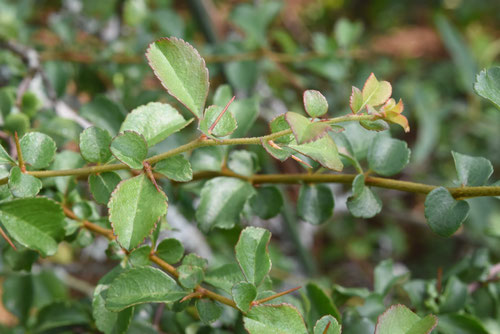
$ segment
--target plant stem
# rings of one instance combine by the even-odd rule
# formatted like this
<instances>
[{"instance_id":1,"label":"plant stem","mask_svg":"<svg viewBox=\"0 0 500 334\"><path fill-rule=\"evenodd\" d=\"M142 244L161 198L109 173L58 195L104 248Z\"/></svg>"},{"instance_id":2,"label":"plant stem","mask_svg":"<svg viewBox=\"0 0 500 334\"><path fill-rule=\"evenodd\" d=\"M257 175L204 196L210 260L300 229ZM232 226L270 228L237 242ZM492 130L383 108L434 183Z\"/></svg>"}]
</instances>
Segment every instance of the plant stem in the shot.
<instances>
[{"instance_id":1,"label":"plant stem","mask_svg":"<svg viewBox=\"0 0 500 334\"><path fill-rule=\"evenodd\" d=\"M17 132L17 130L14 134L15 143L16 147L18 161L19 167L24 174L26 172L26 168L25 166L23 157Z\"/></svg>"}]
</instances>

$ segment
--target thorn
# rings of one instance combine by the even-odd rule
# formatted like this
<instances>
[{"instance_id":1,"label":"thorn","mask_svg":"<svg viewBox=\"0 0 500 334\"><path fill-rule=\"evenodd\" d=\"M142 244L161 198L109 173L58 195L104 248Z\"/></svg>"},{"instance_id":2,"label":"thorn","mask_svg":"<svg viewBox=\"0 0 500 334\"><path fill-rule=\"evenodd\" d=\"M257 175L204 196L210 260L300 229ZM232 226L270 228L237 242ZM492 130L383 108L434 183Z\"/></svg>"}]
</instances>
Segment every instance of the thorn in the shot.
<instances>
[{"instance_id":1,"label":"thorn","mask_svg":"<svg viewBox=\"0 0 500 334\"><path fill-rule=\"evenodd\" d=\"M294 155L291 155L291 158L309 167L309 168L313 168L312 166L303 160Z\"/></svg>"},{"instance_id":2,"label":"thorn","mask_svg":"<svg viewBox=\"0 0 500 334\"><path fill-rule=\"evenodd\" d=\"M282 296L293 292L301 288L301 286L299 286L294 288L293 288L276 294L253 302L250 304L253 306L261 304L274 299L278 298Z\"/></svg>"},{"instance_id":3,"label":"thorn","mask_svg":"<svg viewBox=\"0 0 500 334\"><path fill-rule=\"evenodd\" d=\"M158 185L152 171L151 165L146 161L144 161L143 164L144 170L146 173L146 174L157 190L158 192L163 193L163 192L159 186Z\"/></svg>"},{"instance_id":4,"label":"thorn","mask_svg":"<svg viewBox=\"0 0 500 334\"><path fill-rule=\"evenodd\" d=\"M235 97L234 95L232 98L226 105L222 111L208 130L208 134L212 135L211 134L215 127L227 110L232 102L234 101Z\"/></svg>"},{"instance_id":5,"label":"thorn","mask_svg":"<svg viewBox=\"0 0 500 334\"><path fill-rule=\"evenodd\" d=\"M0 226L0 234L9 244L13 249L17 251L17 249L13 242L11 240L8 236L3 230Z\"/></svg>"},{"instance_id":6,"label":"thorn","mask_svg":"<svg viewBox=\"0 0 500 334\"><path fill-rule=\"evenodd\" d=\"M201 298L203 295L203 293L198 291L187 295L180 300L180 303L182 303L193 298Z\"/></svg>"},{"instance_id":7,"label":"thorn","mask_svg":"<svg viewBox=\"0 0 500 334\"><path fill-rule=\"evenodd\" d=\"M276 149L282 150L282 148L275 143L274 142L273 140L269 140L268 143L270 146Z\"/></svg>"}]
</instances>

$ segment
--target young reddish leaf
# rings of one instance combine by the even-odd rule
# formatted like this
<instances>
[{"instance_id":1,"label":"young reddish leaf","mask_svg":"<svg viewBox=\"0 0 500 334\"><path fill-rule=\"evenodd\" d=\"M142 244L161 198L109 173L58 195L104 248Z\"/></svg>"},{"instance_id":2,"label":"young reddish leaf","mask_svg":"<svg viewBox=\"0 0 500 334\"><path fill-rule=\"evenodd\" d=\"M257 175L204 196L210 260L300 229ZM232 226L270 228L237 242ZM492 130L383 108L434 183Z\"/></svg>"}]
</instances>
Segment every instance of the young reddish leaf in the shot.
<instances>
[{"instance_id":1,"label":"young reddish leaf","mask_svg":"<svg viewBox=\"0 0 500 334\"><path fill-rule=\"evenodd\" d=\"M163 38L149 45L146 53L149 63L155 74L169 93L190 110L197 118L201 117L209 89L209 73L204 60L199 54L197 50L188 43L174 37L169 38Z\"/></svg>"},{"instance_id":2,"label":"young reddish leaf","mask_svg":"<svg viewBox=\"0 0 500 334\"><path fill-rule=\"evenodd\" d=\"M390 97L392 93L392 88L390 83L386 81L378 81L372 72L366 81L362 91L363 103L362 107L368 105L373 106L377 106L382 104L386 102Z\"/></svg>"},{"instance_id":3,"label":"young reddish leaf","mask_svg":"<svg viewBox=\"0 0 500 334\"><path fill-rule=\"evenodd\" d=\"M315 90L306 90L303 95L303 101L305 110L309 116L313 118L322 116L327 112L328 108L328 104L326 99L319 91Z\"/></svg>"},{"instance_id":4,"label":"young reddish leaf","mask_svg":"<svg viewBox=\"0 0 500 334\"><path fill-rule=\"evenodd\" d=\"M298 144L303 144L313 142L326 135L331 128L329 125L323 122L318 122L312 123L305 117L297 113L291 112L287 112L285 115L285 119L291 128L296 140Z\"/></svg>"},{"instance_id":5,"label":"young reddish leaf","mask_svg":"<svg viewBox=\"0 0 500 334\"><path fill-rule=\"evenodd\" d=\"M409 132L410 130L409 124L407 118L401 114L404 109L404 105L401 98L397 104L396 104L395 100L391 98L383 105L379 112L384 116L384 120L399 125L403 128L405 132Z\"/></svg>"}]
</instances>

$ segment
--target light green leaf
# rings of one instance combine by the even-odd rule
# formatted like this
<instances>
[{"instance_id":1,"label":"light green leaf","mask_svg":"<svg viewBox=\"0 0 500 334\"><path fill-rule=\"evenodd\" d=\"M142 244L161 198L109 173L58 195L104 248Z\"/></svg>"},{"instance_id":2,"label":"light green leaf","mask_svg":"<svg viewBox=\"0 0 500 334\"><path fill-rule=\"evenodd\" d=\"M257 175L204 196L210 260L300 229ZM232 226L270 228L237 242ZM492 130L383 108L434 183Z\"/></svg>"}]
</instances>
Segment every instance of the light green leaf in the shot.
<instances>
[{"instance_id":1,"label":"light green leaf","mask_svg":"<svg viewBox=\"0 0 500 334\"><path fill-rule=\"evenodd\" d=\"M175 181L180 182L187 182L193 179L193 173L190 162L186 159L183 155L179 154L166 159L162 160L155 164L154 171L164 175L168 178Z\"/></svg>"},{"instance_id":2,"label":"light green leaf","mask_svg":"<svg viewBox=\"0 0 500 334\"><path fill-rule=\"evenodd\" d=\"M332 129L329 125L323 122L318 122L312 123L305 117L297 113L291 112L287 112L285 115L285 119L291 128L296 140L297 144L303 144L313 142L327 135L327 132Z\"/></svg>"},{"instance_id":3,"label":"light green leaf","mask_svg":"<svg viewBox=\"0 0 500 334\"><path fill-rule=\"evenodd\" d=\"M353 113L357 113L358 112L362 109L364 105L362 92L356 87L352 86L352 92L350 98L350 107Z\"/></svg>"},{"instance_id":4,"label":"light green leaf","mask_svg":"<svg viewBox=\"0 0 500 334\"><path fill-rule=\"evenodd\" d=\"M231 112L235 119L238 126L236 130L229 136L232 138L237 138L244 137L252 127L257 119L259 112L259 106L258 99L255 97L251 98L235 100L228 108L228 112Z\"/></svg>"},{"instance_id":5,"label":"light green leaf","mask_svg":"<svg viewBox=\"0 0 500 334\"><path fill-rule=\"evenodd\" d=\"M28 174L22 173L19 167L15 166L10 170L10 174L8 184L9 188L11 192L14 197L33 197L37 195L42 187L42 182L37 178L33 176Z\"/></svg>"},{"instance_id":6,"label":"light green leaf","mask_svg":"<svg viewBox=\"0 0 500 334\"><path fill-rule=\"evenodd\" d=\"M369 149L367 158L370 168L378 174L384 176L391 176L398 173L408 164L410 157L410 151L407 146L407 142L381 135L377 135L373 141Z\"/></svg>"},{"instance_id":7,"label":"light green leaf","mask_svg":"<svg viewBox=\"0 0 500 334\"><path fill-rule=\"evenodd\" d=\"M222 167L222 164L225 158L225 148L220 146L210 146L206 147L202 147L195 150L191 155L190 160L192 167L193 172L204 171L220 171Z\"/></svg>"},{"instance_id":8,"label":"light green leaf","mask_svg":"<svg viewBox=\"0 0 500 334\"><path fill-rule=\"evenodd\" d=\"M326 99L319 91L315 90L306 90L303 95L303 101L305 110L310 117L315 118L322 116L327 112L328 108L328 104Z\"/></svg>"},{"instance_id":9,"label":"light green leaf","mask_svg":"<svg viewBox=\"0 0 500 334\"><path fill-rule=\"evenodd\" d=\"M175 280L160 270L152 267L136 267L125 271L112 281L108 289L105 306L109 311L118 312L134 305L146 303L167 303L177 301L187 294L176 284Z\"/></svg>"},{"instance_id":10,"label":"light green leaf","mask_svg":"<svg viewBox=\"0 0 500 334\"><path fill-rule=\"evenodd\" d=\"M237 129L237 124L235 119L232 113L228 110L225 112L211 132L209 131L214 122L215 122L223 110L223 107L212 105L205 109L204 115L199 124L199 130L208 136L222 137L227 136L233 133Z\"/></svg>"},{"instance_id":11,"label":"light green leaf","mask_svg":"<svg viewBox=\"0 0 500 334\"><path fill-rule=\"evenodd\" d=\"M377 194L372 191L369 187L365 186L364 181L364 175L359 173L354 180L352 186L353 195L349 197L347 201L347 205L348 209L353 216L360 218L371 218L380 212L382 207L382 203L380 199Z\"/></svg>"},{"instance_id":12,"label":"light green leaf","mask_svg":"<svg viewBox=\"0 0 500 334\"><path fill-rule=\"evenodd\" d=\"M117 236L117 240L121 246L129 250L138 246L151 233L159 219L167 213L167 198L165 194L158 191L145 174L140 175L120 182L112 194L108 204L109 212L109 217L114 232Z\"/></svg>"},{"instance_id":13,"label":"light green leaf","mask_svg":"<svg viewBox=\"0 0 500 334\"><path fill-rule=\"evenodd\" d=\"M31 132L26 134L22 137L20 141L20 145L23 156L24 162L30 165L34 168L39 169L48 167L54 158L56 150L56 145L54 141L48 136L44 134L37 132Z\"/></svg>"},{"instance_id":14,"label":"light green leaf","mask_svg":"<svg viewBox=\"0 0 500 334\"><path fill-rule=\"evenodd\" d=\"M361 108L365 106L377 106L382 104L386 102L390 97L392 93L392 88L390 83L386 81L378 81L374 74L372 72L364 84L362 92L363 101L363 105Z\"/></svg>"},{"instance_id":15,"label":"light green leaf","mask_svg":"<svg viewBox=\"0 0 500 334\"><path fill-rule=\"evenodd\" d=\"M493 103L500 110L500 67L496 66L488 69L483 69L476 77L476 81L474 84L474 89L477 94L487 99Z\"/></svg>"},{"instance_id":16,"label":"light green leaf","mask_svg":"<svg viewBox=\"0 0 500 334\"><path fill-rule=\"evenodd\" d=\"M318 225L323 223L329 219L333 215L334 201L333 195L330 188L326 185L319 184L315 185L303 184L300 189L299 196L297 205L298 215L304 220L312 224Z\"/></svg>"},{"instance_id":17,"label":"light green leaf","mask_svg":"<svg viewBox=\"0 0 500 334\"><path fill-rule=\"evenodd\" d=\"M251 334L274 334L278 333L283 334L306 334L308 333L302 317L296 308L287 304L281 304L279 305L261 305L251 308L244 318L244 325L246 330Z\"/></svg>"},{"instance_id":18,"label":"light green leaf","mask_svg":"<svg viewBox=\"0 0 500 334\"><path fill-rule=\"evenodd\" d=\"M284 161L288 159L292 154L291 152L290 154L290 150L285 147L276 148L276 147L270 145L269 142L261 139L261 143L265 150L274 158L279 160L283 162Z\"/></svg>"},{"instance_id":19,"label":"light green leaf","mask_svg":"<svg viewBox=\"0 0 500 334\"><path fill-rule=\"evenodd\" d=\"M2 145L0 145L0 164L14 164L15 162L10 156Z\"/></svg>"},{"instance_id":20,"label":"light green leaf","mask_svg":"<svg viewBox=\"0 0 500 334\"><path fill-rule=\"evenodd\" d=\"M65 232L64 228L65 223L63 211L59 204L47 198L40 197L34 198L19 199L8 202L0 203L0 221L5 227L12 238L24 246L31 249L39 251L44 256L49 256L55 254L59 240L63 239Z\"/></svg>"},{"instance_id":21,"label":"light green leaf","mask_svg":"<svg viewBox=\"0 0 500 334\"><path fill-rule=\"evenodd\" d=\"M425 202L425 216L430 227L437 234L444 237L448 237L455 233L467 217L469 210L469 204L465 201L461 200L459 201L455 200L446 188L442 187L438 187L430 192L427 196Z\"/></svg>"},{"instance_id":22,"label":"light green leaf","mask_svg":"<svg viewBox=\"0 0 500 334\"><path fill-rule=\"evenodd\" d=\"M196 218L202 231L207 232L214 227L225 228L232 228L234 224L239 222L239 216L247 199L255 192L250 183L239 179L226 177L217 177L206 182L201 192L201 200L196 212Z\"/></svg>"},{"instance_id":23,"label":"light green leaf","mask_svg":"<svg viewBox=\"0 0 500 334\"><path fill-rule=\"evenodd\" d=\"M337 147L334 141L330 136L327 135L313 142L301 145L291 144L287 146L298 152L307 156L321 164L323 167L337 171L342 171L343 165L341 161L339 156Z\"/></svg>"},{"instance_id":24,"label":"light green leaf","mask_svg":"<svg viewBox=\"0 0 500 334\"><path fill-rule=\"evenodd\" d=\"M281 192L277 187L273 186L264 186L256 189L257 191L256 195L251 198L249 202L253 212L258 216L263 219L269 219L275 217L281 210L283 206L284 201L283 196Z\"/></svg>"},{"instance_id":25,"label":"light green leaf","mask_svg":"<svg viewBox=\"0 0 500 334\"><path fill-rule=\"evenodd\" d=\"M402 281L408 277L408 273L395 274L393 263L392 259L388 259L381 262L375 267L374 272L374 291L378 294L382 296L386 296L389 292L392 287L397 283Z\"/></svg>"},{"instance_id":26,"label":"light green leaf","mask_svg":"<svg viewBox=\"0 0 500 334\"><path fill-rule=\"evenodd\" d=\"M326 315L317 321L315 326L314 327L314 334L341 334L342 328L341 330L341 326L333 316L329 315ZM327 328L328 325L328 330Z\"/></svg>"},{"instance_id":27,"label":"light green leaf","mask_svg":"<svg viewBox=\"0 0 500 334\"><path fill-rule=\"evenodd\" d=\"M192 119L187 122L178 111L169 104L154 102L138 107L128 114L120 129L120 132L124 132L128 130L134 131L142 135L145 139L149 147L151 147L165 139L172 134L182 129L191 123Z\"/></svg>"},{"instance_id":28,"label":"light green leaf","mask_svg":"<svg viewBox=\"0 0 500 334\"><path fill-rule=\"evenodd\" d=\"M213 269L208 269L205 275L205 279L204 281L215 287L223 290L230 294L232 293L232 289L233 285L246 279L244 277L240 267L235 263L229 263Z\"/></svg>"},{"instance_id":29,"label":"light green leaf","mask_svg":"<svg viewBox=\"0 0 500 334\"><path fill-rule=\"evenodd\" d=\"M227 164L229 169L238 174L250 177L257 172L260 168L259 164L258 157L255 153L245 150L233 150L229 155L228 163Z\"/></svg>"},{"instance_id":30,"label":"light green leaf","mask_svg":"<svg viewBox=\"0 0 500 334\"><path fill-rule=\"evenodd\" d=\"M118 133L120 126L124 120L125 114L121 107L116 103L105 96L101 95L95 98L89 103L83 106L80 110L80 115L91 122L95 125L110 132L112 136Z\"/></svg>"},{"instance_id":31,"label":"light green leaf","mask_svg":"<svg viewBox=\"0 0 500 334\"><path fill-rule=\"evenodd\" d=\"M204 278L204 274L203 269L197 266L189 265L185 265L183 264L177 268L179 275L178 279L180 284L184 287L188 289L192 289L202 282Z\"/></svg>"},{"instance_id":32,"label":"light green leaf","mask_svg":"<svg viewBox=\"0 0 500 334\"><path fill-rule=\"evenodd\" d=\"M107 204L110 198L113 191L119 183L121 181L121 177L115 172L103 172L105 173L93 174L89 176L89 184L90 190L96 202L102 204Z\"/></svg>"},{"instance_id":33,"label":"light green leaf","mask_svg":"<svg viewBox=\"0 0 500 334\"><path fill-rule=\"evenodd\" d=\"M198 299L195 304L199 316L201 321L206 324L209 324L217 320L222 314L222 307L216 302L209 299Z\"/></svg>"},{"instance_id":34,"label":"light green leaf","mask_svg":"<svg viewBox=\"0 0 500 334\"><path fill-rule=\"evenodd\" d=\"M245 276L247 281L257 286L262 282L271 269L271 262L267 248L272 234L267 230L255 227L246 227L241 233L238 241L235 247L236 257L243 273Z\"/></svg>"},{"instance_id":35,"label":"light green leaf","mask_svg":"<svg viewBox=\"0 0 500 334\"><path fill-rule=\"evenodd\" d=\"M170 264L174 264L180 261L184 254L184 248L181 242L176 239L172 238L168 238L161 241L158 245L156 251L156 255L166 262Z\"/></svg>"},{"instance_id":36,"label":"light green leaf","mask_svg":"<svg viewBox=\"0 0 500 334\"><path fill-rule=\"evenodd\" d=\"M453 275L448 280L444 289L439 297L440 302L439 309L439 313L447 313L458 312L464 307L468 297L468 285Z\"/></svg>"},{"instance_id":37,"label":"light green leaf","mask_svg":"<svg viewBox=\"0 0 500 334\"><path fill-rule=\"evenodd\" d=\"M195 48L183 40L172 37L170 38L163 38L149 45L146 55L150 65L156 75L169 94L176 98L198 118L201 118L209 88L209 75L203 59Z\"/></svg>"},{"instance_id":38,"label":"light green leaf","mask_svg":"<svg viewBox=\"0 0 500 334\"><path fill-rule=\"evenodd\" d=\"M308 298L310 302L310 306L307 315L307 324L311 327L322 317L326 315L330 315L334 317L337 321L341 321L341 315L339 311L330 296L323 291L317 284L313 283L308 283L306 286L306 291Z\"/></svg>"},{"instance_id":39,"label":"light green leaf","mask_svg":"<svg viewBox=\"0 0 500 334\"><path fill-rule=\"evenodd\" d=\"M405 306L403 305L393 305L382 314L378 319L374 334L406 334L410 333L415 334L429 334L434 329L437 324L437 318L431 315L430 318L426 318L422 319ZM433 318L433 321L428 321Z\"/></svg>"},{"instance_id":40,"label":"light green leaf","mask_svg":"<svg viewBox=\"0 0 500 334\"><path fill-rule=\"evenodd\" d=\"M257 292L256 288L252 283L244 282L239 282L233 286L231 290L233 298L237 306L242 312L246 312L250 309L251 303L255 300L257 296Z\"/></svg>"},{"instance_id":41,"label":"light green leaf","mask_svg":"<svg viewBox=\"0 0 500 334\"><path fill-rule=\"evenodd\" d=\"M362 127L370 131L375 131L379 132L389 130L389 125L383 120L367 121L369 120L363 120L359 122Z\"/></svg>"},{"instance_id":42,"label":"light green leaf","mask_svg":"<svg viewBox=\"0 0 500 334\"><path fill-rule=\"evenodd\" d=\"M213 99L213 104L222 107L226 106L233 96L233 92L231 86L227 84L223 84L223 85L218 86L214 94Z\"/></svg>"},{"instance_id":43,"label":"light green leaf","mask_svg":"<svg viewBox=\"0 0 500 334\"><path fill-rule=\"evenodd\" d=\"M108 161L111 157L110 145L112 139L108 131L101 129L97 127L89 127L82 132L80 136L80 141L79 145L81 154L85 160L96 163L98 162L103 163Z\"/></svg>"},{"instance_id":44,"label":"light green leaf","mask_svg":"<svg viewBox=\"0 0 500 334\"><path fill-rule=\"evenodd\" d=\"M269 125L271 133L274 133L290 129L290 125L289 124L285 118L285 114L283 114L276 117L270 121ZM292 134L288 134L275 139L274 138L274 142L279 143L287 144L293 141L294 139L294 135Z\"/></svg>"},{"instance_id":45,"label":"light green leaf","mask_svg":"<svg viewBox=\"0 0 500 334\"><path fill-rule=\"evenodd\" d=\"M488 159L481 157L476 157L465 155L451 151L455 162L455 166L457 171L460 182L463 186L481 186L485 185L487 181L493 172L493 167L491 163Z\"/></svg>"},{"instance_id":46,"label":"light green leaf","mask_svg":"<svg viewBox=\"0 0 500 334\"><path fill-rule=\"evenodd\" d=\"M112 153L117 159L126 164L130 167L134 169L143 169L143 161L147 158L148 149L146 141L143 136L133 131L126 131L119 134L112 140L110 149Z\"/></svg>"}]
</instances>

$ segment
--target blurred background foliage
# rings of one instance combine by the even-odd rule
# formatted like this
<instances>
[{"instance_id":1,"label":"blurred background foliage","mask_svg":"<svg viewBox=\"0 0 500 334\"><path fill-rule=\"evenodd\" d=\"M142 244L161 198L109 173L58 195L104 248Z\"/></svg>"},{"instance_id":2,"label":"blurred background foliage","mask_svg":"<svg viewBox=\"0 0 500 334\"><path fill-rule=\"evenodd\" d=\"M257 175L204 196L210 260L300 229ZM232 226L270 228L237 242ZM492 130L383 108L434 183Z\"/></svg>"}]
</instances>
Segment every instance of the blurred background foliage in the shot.
<instances>
[{"instance_id":1,"label":"blurred background foliage","mask_svg":"<svg viewBox=\"0 0 500 334\"><path fill-rule=\"evenodd\" d=\"M490 158L497 172L491 179L498 179L500 168L500 112L472 92L472 83L480 69L500 64L500 2L493 0L447 0L425 1L393 0L297 0L283 1L185 0L0 0L0 42L14 41L20 45L22 57L6 48L0 48L0 108L5 129L22 133L33 127L50 135L65 149L77 150L78 135L90 122L116 133L127 112L150 101L170 102L187 115L187 111L164 91L148 66L144 54L148 44L161 37L175 36L191 42L206 60L210 73L212 94L221 84L230 84L238 99L254 99L260 110L259 118L249 135L262 135L268 131L267 122L282 112L302 110L302 91L316 88L328 98L330 117L347 114L351 85L360 86L371 72L393 84L395 97L403 99L412 131L408 134L394 127L392 135L406 141L412 150L411 163L399 177L405 180L449 186L458 186L451 151ZM347 186L331 185L336 197L335 215L326 224L315 226L296 220L295 205L298 195L298 186L283 187L287 197L284 214L268 221L253 219L245 224L264 226L272 231L273 277L289 286L299 284L309 277L343 286L372 288L374 267L382 260L391 258L398 273L410 272L413 279L445 280L453 274L470 287L500 259L500 207L497 198L470 199L471 212L462 230L452 238L444 239L433 234L426 224L423 212L424 196L377 190L386 205L380 214L369 220L352 218L344 204L350 190ZM88 236L79 236L80 247L62 246L55 257L35 263L40 281L65 282L45 294L46 298L65 299L68 294L79 300L115 262L105 258L102 244ZM193 230L192 192L200 191L194 184L181 187L168 184L170 203L168 222L187 248L209 259L212 264L222 263L231 257L241 226L229 231L217 230L205 235ZM494 281L469 308L478 318L499 319L499 286ZM259 156L261 172L301 172L301 167L295 162L280 163L270 159L260 147L248 147ZM173 140L154 148L162 150L187 141L186 136L173 136ZM362 131L353 135L362 149L372 140ZM2 271L8 271L11 254L4 247ZM19 315L2 314L4 323L19 321ZM16 94L23 83L30 85L20 98ZM402 292L396 289L392 300L404 300ZM489 324L491 333L500 333L500 326ZM429 304L421 309L435 312Z\"/></svg>"}]
</instances>

